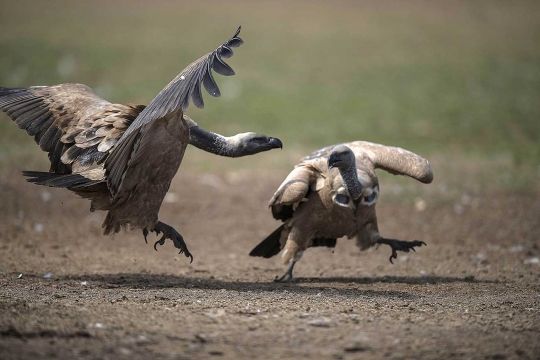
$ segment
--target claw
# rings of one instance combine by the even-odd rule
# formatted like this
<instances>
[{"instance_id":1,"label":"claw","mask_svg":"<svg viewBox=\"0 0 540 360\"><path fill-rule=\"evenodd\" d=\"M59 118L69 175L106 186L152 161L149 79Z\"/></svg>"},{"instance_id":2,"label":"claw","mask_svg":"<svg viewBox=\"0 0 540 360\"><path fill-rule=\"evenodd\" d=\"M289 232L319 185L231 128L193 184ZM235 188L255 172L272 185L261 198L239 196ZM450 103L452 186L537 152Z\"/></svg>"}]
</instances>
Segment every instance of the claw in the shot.
<instances>
[{"instance_id":1,"label":"claw","mask_svg":"<svg viewBox=\"0 0 540 360\"><path fill-rule=\"evenodd\" d=\"M168 225L158 221L153 230L157 235L162 234L162 236L159 240L154 243L154 250L157 251L157 245L164 245L166 240L169 239L173 241L175 247L180 250L178 254L184 254L185 256L190 258L190 263L194 262L193 261L193 257L187 248L182 236L178 233L175 229Z\"/></svg>"},{"instance_id":2,"label":"claw","mask_svg":"<svg viewBox=\"0 0 540 360\"><path fill-rule=\"evenodd\" d=\"M146 228L144 229L143 230L143 234L145 241L146 244L148 244L147 238L148 234L148 230Z\"/></svg>"},{"instance_id":3,"label":"claw","mask_svg":"<svg viewBox=\"0 0 540 360\"><path fill-rule=\"evenodd\" d=\"M292 274L294 266L296 263L296 261L292 261L286 272L280 277L276 276L276 277L273 282L275 283L282 282L290 282L292 283L296 282L296 279L294 278Z\"/></svg>"},{"instance_id":4,"label":"claw","mask_svg":"<svg viewBox=\"0 0 540 360\"><path fill-rule=\"evenodd\" d=\"M393 260L397 258L397 251L409 252L411 250L416 251L414 247L418 246L427 245L425 242L416 240L412 241L403 241L392 239L387 239L381 238L377 243L389 245L392 249L392 253L389 259L390 263L394 265Z\"/></svg>"},{"instance_id":5,"label":"claw","mask_svg":"<svg viewBox=\"0 0 540 360\"><path fill-rule=\"evenodd\" d=\"M393 249L392 248L392 253L390 257L389 258L389 262L390 260L391 264L394 264L392 260L393 259L397 259L397 252Z\"/></svg>"},{"instance_id":6,"label":"claw","mask_svg":"<svg viewBox=\"0 0 540 360\"><path fill-rule=\"evenodd\" d=\"M166 237L165 236L164 234L159 240L155 242L154 247L155 251L159 251L157 249L157 244L164 245Z\"/></svg>"}]
</instances>

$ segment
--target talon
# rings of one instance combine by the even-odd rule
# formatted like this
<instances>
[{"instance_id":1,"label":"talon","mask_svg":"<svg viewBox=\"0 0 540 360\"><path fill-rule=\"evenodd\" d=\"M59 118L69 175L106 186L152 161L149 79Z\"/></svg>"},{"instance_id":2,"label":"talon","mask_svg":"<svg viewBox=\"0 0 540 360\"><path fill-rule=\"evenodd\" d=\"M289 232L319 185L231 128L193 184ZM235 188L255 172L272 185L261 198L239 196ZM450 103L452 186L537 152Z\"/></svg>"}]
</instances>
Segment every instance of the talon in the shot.
<instances>
[{"instance_id":1,"label":"talon","mask_svg":"<svg viewBox=\"0 0 540 360\"><path fill-rule=\"evenodd\" d=\"M389 261L392 263L390 264L394 264L392 259L397 259L397 253L394 249L393 251L389 259Z\"/></svg>"},{"instance_id":2,"label":"talon","mask_svg":"<svg viewBox=\"0 0 540 360\"><path fill-rule=\"evenodd\" d=\"M185 256L190 258L190 263L194 262L193 261L193 257L187 248L182 236L173 228L168 225L164 224L165 223L158 222L155 226L153 230L157 235L162 234L160 239L154 243L154 250L157 251L157 244L164 245L167 238L173 241L175 247L180 250L178 254L184 254Z\"/></svg>"},{"instance_id":3,"label":"talon","mask_svg":"<svg viewBox=\"0 0 540 360\"><path fill-rule=\"evenodd\" d=\"M162 238L155 242L154 247L155 251L159 251L157 249L157 244L164 245L166 237L165 236L164 234L162 237Z\"/></svg>"},{"instance_id":4,"label":"talon","mask_svg":"<svg viewBox=\"0 0 540 360\"><path fill-rule=\"evenodd\" d=\"M393 264L393 259L397 259L397 251L410 252L411 249L416 253L415 247L418 246L426 245L426 243L422 241L414 240L416 241L403 241L392 239L388 239L382 238L378 240L378 244L385 244L390 246L392 250L392 254L388 260Z\"/></svg>"},{"instance_id":5,"label":"talon","mask_svg":"<svg viewBox=\"0 0 540 360\"><path fill-rule=\"evenodd\" d=\"M147 238L148 234L148 230L146 228L144 229L143 230L143 234L145 241L146 244L148 244Z\"/></svg>"}]
</instances>

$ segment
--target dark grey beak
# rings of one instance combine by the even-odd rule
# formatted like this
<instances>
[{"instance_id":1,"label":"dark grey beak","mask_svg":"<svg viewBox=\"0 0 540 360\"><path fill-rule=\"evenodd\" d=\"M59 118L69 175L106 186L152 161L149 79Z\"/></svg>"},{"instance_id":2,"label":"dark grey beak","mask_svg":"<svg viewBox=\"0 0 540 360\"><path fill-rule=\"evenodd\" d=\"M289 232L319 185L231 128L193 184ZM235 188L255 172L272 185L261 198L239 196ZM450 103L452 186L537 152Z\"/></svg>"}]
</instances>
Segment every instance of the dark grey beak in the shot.
<instances>
[{"instance_id":1,"label":"dark grey beak","mask_svg":"<svg viewBox=\"0 0 540 360\"><path fill-rule=\"evenodd\" d=\"M272 137L270 137L268 142L272 149L273 148L278 148L282 149L283 147L283 145L280 139Z\"/></svg>"},{"instance_id":2,"label":"dark grey beak","mask_svg":"<svg viewBox=\"0 0 540 360\"><path fill-rule=\"evenodd\" d=\"M328 169L331 169L335 167L336 163L337 162L339 161L336 157L334 153L331 153L330 157L329 158L327 163L328 167Z\"/></svg>"}]
</instances>

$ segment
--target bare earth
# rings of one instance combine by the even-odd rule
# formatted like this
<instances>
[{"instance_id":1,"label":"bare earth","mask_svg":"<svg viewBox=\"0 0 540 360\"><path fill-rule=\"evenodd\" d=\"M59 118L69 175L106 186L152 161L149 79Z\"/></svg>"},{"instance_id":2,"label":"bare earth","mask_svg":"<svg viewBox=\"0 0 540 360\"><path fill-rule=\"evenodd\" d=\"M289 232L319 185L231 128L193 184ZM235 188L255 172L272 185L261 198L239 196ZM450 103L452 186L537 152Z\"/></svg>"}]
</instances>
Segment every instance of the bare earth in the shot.
<instances>
[{"instance_id":1,"label":"bare earth","mask_svg":"<svg viewBox=\"0 0 540 360\"><path fill-rule=\"evenodd\" d=\"M352 241L340 240L334 253L321 249L309 249L295 269L298 284L273 284L272 279L284 271L279 258L267 260L246 256L253 246L278 225L265 206L282 175L265 178L253 173L248 180L235 177L180 173L161 212L161 219L182 232L195 259L191 266L185 256L176 254L171 242L153 251L154 235L146 245L139 230L107 238L100 234L104 213L88 213L89 203L63 191L47 189L25 183L16 171L1 177L2 195L0 234L0 355L2 359L68 358L103 359L261 358L268 359L307 358L344 359L360 358L421 359L540 359L540 267L539 263L540 200L538 196L503 193L466 198L459 205L428 200L426 211L418 211L413 203L386 196L384 182L378 210L382 234L407 240L420 239L429 243L414 253L400 254L394 266L387 261L391 250L385 247L360 253Z\"/></svg>"}]
</instances>

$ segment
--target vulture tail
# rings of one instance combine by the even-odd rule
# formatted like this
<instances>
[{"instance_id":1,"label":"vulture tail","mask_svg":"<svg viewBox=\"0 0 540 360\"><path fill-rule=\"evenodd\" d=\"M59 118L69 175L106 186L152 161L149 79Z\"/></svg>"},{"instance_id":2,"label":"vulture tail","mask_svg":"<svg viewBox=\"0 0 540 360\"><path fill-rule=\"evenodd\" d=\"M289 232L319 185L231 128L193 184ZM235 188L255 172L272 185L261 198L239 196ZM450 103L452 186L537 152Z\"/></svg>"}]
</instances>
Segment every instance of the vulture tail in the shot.
<instances>
[{"instance_id":1,"label":"vulture tail","mask_svg":"<svg viewBox=\"0 0 540 360\"><path fill-rule=\"evenodd\" d=\"M274 231L265 239L256 246L249 254L251 256L256 256L260 257L269 258L273 256L278 254L281 250L280 241L281 233L284 228L283 224Z\"/></svg>"},{"instance_id":2,"label":"vulture tail","mask_svg":"<svg viewBox=\"0 0 540 360\"><path fill-rule=\"evenodd\" d=\"M60 174L47 172L29 171L23 171L23 175L27 177L27 181L35 184L52 187L66 188L71 189L82 188L97 184L104 181L100 180L92 180L78 174Z\"/></svg>"}]
</instances>

